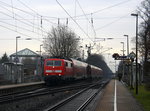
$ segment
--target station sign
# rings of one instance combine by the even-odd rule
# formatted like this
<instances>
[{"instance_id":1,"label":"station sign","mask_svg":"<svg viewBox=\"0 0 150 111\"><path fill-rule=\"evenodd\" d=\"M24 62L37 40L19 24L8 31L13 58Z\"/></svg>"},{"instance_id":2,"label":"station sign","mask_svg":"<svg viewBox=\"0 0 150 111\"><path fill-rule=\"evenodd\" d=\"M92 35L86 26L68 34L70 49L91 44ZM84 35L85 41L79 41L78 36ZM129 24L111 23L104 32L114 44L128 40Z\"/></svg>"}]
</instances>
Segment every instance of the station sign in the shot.
<instances>
[{"instance_id":1,"label":"station sign","mask_svg":"<svg viewBox=\"0 0 150 111\"><path fill-rule=\"evenodd\" d=\"M132 61L133 63L135 56L136 58L136 54L132 51L128 56L121 56L117 53L115 53L111 56L116 60L122 60L128 62L126 63L130 63Z\"/></svg>"},{"instance_id":2,"label":"station sign","mask_svg":"<svg viewBox=\"0 0 150 111\"><path fill-rule=\"evenodd\" d=\"M132 51L129 55L130 58L135 58L136 56L136 54Z\"/></svg>"},{"instance_id":3,"label":"station sign","mask_svg":"<svg viewBox=\"0 0 150 111\"><path fill-rule=\"evenodd\" d=\"M127 58L127 56L119 56L119 58Z\"/></svg>"}]
</instances>

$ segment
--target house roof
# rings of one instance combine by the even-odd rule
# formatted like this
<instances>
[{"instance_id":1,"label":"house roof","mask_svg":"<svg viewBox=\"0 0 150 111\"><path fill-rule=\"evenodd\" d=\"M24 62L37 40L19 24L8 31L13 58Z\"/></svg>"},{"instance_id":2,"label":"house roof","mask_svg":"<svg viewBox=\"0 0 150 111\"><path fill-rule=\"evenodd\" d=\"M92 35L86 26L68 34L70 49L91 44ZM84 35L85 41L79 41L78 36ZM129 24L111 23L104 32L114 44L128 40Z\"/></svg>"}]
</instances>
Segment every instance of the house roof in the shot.
<instances>
[{"instance_id":1,"label":"house roof","mask_svg":"<svg viewBox=\"0 0 150 111\"><path fill-rule=\"evenodd\" d=\"M40 55L31 50L27 48L24 49L19 51L18 50L17 55L19 57L40 57ZM16 53L14 53L9 56L11 57L16 57Z\"/></svg>"}]
</instances>

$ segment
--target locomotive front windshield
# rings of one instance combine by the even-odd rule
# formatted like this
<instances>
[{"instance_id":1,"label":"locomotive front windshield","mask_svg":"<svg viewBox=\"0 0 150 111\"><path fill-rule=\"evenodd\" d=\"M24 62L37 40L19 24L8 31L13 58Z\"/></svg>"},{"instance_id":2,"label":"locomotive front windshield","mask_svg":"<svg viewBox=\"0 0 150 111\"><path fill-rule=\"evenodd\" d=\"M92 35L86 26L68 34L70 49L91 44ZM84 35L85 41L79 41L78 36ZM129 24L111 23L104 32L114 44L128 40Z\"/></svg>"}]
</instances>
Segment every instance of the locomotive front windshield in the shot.
<instances>
[{"instance_id":1,"label":"locomotive front windshield","mask_svg":"<svg viewBox=\"0 0 150 111\"><path fill-rule=\"evenodd\" d=\"M57 60L53 60L51 61L47 61L46 65L49 66L61 66L62 62Z\"/></svg>"}]
</instances>

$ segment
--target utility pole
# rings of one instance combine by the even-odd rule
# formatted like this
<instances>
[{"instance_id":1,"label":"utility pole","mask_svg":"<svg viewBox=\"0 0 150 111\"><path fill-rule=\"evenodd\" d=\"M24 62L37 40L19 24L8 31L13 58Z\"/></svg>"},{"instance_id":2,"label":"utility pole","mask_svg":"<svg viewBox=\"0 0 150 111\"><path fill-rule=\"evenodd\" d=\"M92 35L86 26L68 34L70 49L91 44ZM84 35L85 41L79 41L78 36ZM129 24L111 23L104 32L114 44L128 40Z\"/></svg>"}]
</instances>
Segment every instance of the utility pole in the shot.
<instances>
[{"instance_id":1,"label":"utility pole","mask_svg":"<svg viewBox=\"0 0 150 111\"><path fill-rule=\"evenodd\" d=\"M42 43L40 46L40 70L41 68L40 73L42 78L43 67L41 66L43 66L42 63L42 55L41 51L42 53L41 48L43 45Z\"/></svg>"},{"instance_id":2,"label":"utility pole","mask_svg":"<svg viewBox=\"0 0 150 111\"><path fill-rule=\"evenodd\" d=\"M127 58L129 58L129 36L128 35L124 35L127 39ZM129 71L129 63L127 63L127 75L131 75ZM128 84L130 84L130 81L128 81Z\"/></svg>"},{"instance_id":3,"label":"utility pole","mask_svg":"<svg viewBox=\"0 0 150 111\"><path fill-rule=\"evenodd\" d=\"M16 38L16 56L15 60L16 64L16 81L15 81L17 84L19 76L18 73L18 60L19 62L17 51L18 53L18 39L22 37L18 36Z\"/></svg>"},{"instance_id":4,"label":"utility pole","mask_svg":"<svg viewBox=\"0 0 150 111\"><path fill-rule=\"evenodd\" d=\"M129 54L129 36L127 35L123 35L127 37L127 57Z\"/></svg>"},{"instance_id":5,"label":"utility pole","mask_svg":"<svg viewBox=\"0 0 150 111\"><path fill-rule=\"evenodd\" d=\"M124 78L124 71L125 73L124 68L124 57L123 58L123 71L122 78ZM124 42L119 42L123 44L123 56L125 55L124 52L125 51L124 48Z\"/></svg>"},{"instance_id":6,"label":"utility pole","mask_svg":"<svg viewBox=\"0 0 150 111\"><path fill-rule=\"evenodd\" d=\"M91 43L90 46L86 46L88 45L85 46L88 48L87 55L88 53L88 58L91 54Z\"/></svg>"},{"instance_id":7,"label":"utility pole","mask_svg":"<svg viewBox=\"0 0 150 111\"><path fill-rule=\"evenodd\" d=\"M131 16L135 16L136 18L136 93L138 96L138 14L131 14Z\"/></svg>"}]
</instances>

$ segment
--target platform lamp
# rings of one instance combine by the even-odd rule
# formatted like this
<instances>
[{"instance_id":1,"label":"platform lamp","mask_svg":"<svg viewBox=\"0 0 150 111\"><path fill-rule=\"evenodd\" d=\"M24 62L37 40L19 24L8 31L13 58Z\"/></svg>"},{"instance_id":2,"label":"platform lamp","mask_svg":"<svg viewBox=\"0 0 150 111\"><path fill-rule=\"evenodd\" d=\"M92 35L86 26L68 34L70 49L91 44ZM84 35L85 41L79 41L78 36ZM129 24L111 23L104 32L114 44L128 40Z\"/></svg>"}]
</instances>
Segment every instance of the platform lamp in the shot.
<instances>
[{"instance_id":1,"label":"platform lamp","mask_svg":"<svg viewBox=\"0 0 150 111\"><path fill-rule=\"evenodd\" d=\"M128 35L124 35L126 38L127 36L127 57L129 54L129 36Z\"/></svg>"},{"instance_id":2,"label":"platform lamp","mask_svg":"<svg viewBox=\"0 0 150 111\"><path fill-rule=\"evenodd\" d=\"M42 43L40 46L40 63L41 73L41 77L42 75L43 70L42 65L42 55L41 51L42 53L41 48L43 45Z\"/></svg>"},{"instance_id":3,"label":"platform lamp","mask_svg":"<svg viewBox=\"0 0 150 111\"><path fill-rule=\"evenodd\" d=\"M131 16L135 16L136 18L136 94L138 94L138 14L133 14L132 12Z\"/></svg>"},{"instance_id":4,"label":"platform lamp","mask_svg":"<svg viewBox=\"0 0 150 111\"><path fill-rule=\"evenodd\" d=\"M124 35L127 39L127 58L129 58L129 36L128 35ZM127 74L129 74L130 73L129 68L129 63L127 63ZM132 75L131 74L131 76L132 76Z\"/></svg>"},{"instance_id":5,"label":"platform lamp","mask_svg":"<svg viewBox=\"0 0 150 111\"><path fill-rule=\"evenodd\" d=\"M18 59L17 61L18 55L17 56L18 44L18 38L21 38L21 36L17 36L16 39L16 61L15 59L17 65Z\"/></svg>"},{"instance_id":6,"label":"platform lamp","mask_svg":"<svg viewBox=\"0 0 150 111\"><path fill-rule=\"evenodd\" d=\"M124 76L124 56L123 59L123 72L122 79ZM123 57L124 55L124 42L120 42L122 45L123 43Z\"/></svg>"},{"instance_id":7,"label":"platform lamp","mask_svg":"<svg viewBox=\"0 0 150 111\"><path fill-rule=\"evenodd\" d=\"M16 56L15 60L16 64L16 76L17 74L16 82L17 84L18 78L18 69L17 65L18 61L18 53L17 55L18 47L18 39L22 37L21 36L17 36L16 39Z\"/></svg>"},{"instance_id":8,"label":"platform lamp","mask_svg":"<svg viewBox=\"0 0 150 111\"><path fill-rule=\"evenodd\" d=\"M42 53L41 48L43 45L42 43L40 46L40 57L41 55L41 51Z\"/></svg>"}]
</instances>

